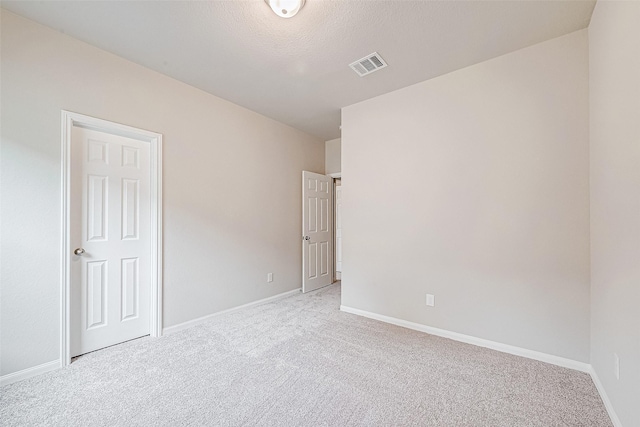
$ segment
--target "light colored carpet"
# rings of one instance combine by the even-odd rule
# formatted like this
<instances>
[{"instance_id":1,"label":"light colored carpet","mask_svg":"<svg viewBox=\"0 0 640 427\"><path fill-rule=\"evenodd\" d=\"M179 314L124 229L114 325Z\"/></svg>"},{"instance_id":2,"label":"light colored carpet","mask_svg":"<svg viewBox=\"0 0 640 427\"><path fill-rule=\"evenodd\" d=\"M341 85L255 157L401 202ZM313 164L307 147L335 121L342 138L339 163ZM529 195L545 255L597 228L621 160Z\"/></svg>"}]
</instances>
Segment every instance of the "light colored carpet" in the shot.
<instances>
[{"instance_id":1,"label":"light colored carpet","mask_svg":"<svg viewBox=\"0 0 640 427\"><path fill-rule=\"evenodd\" d=\"M611 425L594 385L587 374L437 337L340 312L339 307L340 286L335 285L310 294L298 295L219 317L207 323L158 339L144 338L79 357L70 367L1 388L0 424L7 426L55 425L60 426L390 426L605 426Z\"/></svg>"}]
</instances>

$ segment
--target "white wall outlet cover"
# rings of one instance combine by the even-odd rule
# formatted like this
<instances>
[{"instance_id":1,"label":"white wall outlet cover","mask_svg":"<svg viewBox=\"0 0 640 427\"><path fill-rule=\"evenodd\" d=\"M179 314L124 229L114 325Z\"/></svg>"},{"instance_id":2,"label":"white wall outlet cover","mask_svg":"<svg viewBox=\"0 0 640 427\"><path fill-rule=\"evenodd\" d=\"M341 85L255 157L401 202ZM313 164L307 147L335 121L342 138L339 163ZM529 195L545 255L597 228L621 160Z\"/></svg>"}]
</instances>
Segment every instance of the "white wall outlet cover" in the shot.
<instances>
[{"instance_id":1,"label":"white wall outlet cover","mask_svg":"<svg viewBox=\"0 0 640 427\"><path fill-rule=\"evenodd\" d=\"M267 278L267 282L273 282L273 273L268 273Z\"/></svg>"},{"instance_id":2,"label":"white wall outlet cover","mask_svg":"<svg viewBox=\"0 0 640 427\"><path fill-rule=\"evenodd\" d=\"M431 294L426 294L426 305L429 306L434 306L435 304L435 296Z\"/></svg>"}]
</instances>

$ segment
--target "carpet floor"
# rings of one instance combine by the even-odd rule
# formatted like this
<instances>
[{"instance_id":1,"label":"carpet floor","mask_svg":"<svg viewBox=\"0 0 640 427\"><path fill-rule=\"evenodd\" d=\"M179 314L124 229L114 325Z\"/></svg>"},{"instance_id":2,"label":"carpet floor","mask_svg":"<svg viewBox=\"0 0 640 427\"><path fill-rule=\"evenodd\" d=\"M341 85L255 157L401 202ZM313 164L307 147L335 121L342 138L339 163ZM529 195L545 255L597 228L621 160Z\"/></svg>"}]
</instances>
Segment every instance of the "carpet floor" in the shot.
<instances>
[{"instance_id":1,"label":"carpet floor","mask_svg":"<svg viewBox=\"0 0 640 427\"><path fill-rule=\"evenodd\" d=\"M378 322L339 311L340 286L334 285L309 294L300 294L218 317L208 322L158 339L144 338L88 354L75 360L69 367L4 387L0 391L0 425L10 426L428 426L612 426L592 380L587 374Z\"/></svg>"}]
</instances>

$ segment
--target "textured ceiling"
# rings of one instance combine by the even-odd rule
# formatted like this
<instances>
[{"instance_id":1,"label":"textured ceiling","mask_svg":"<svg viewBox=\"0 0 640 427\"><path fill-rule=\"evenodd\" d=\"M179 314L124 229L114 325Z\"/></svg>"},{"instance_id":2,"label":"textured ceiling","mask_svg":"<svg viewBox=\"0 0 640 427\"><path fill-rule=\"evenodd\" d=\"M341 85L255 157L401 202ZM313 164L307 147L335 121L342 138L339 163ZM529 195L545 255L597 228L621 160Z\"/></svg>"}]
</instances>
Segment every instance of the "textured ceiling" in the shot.
<instances>
[{"instance_id":1,"label":"textured ceiling","mask_svg":"<svg viewBox=\"0 0 640 427\"><path fill-rule=\"evenodd\" d=\"M340 108L403 87L543 41L587 27L596 1L424 1L308 0L302 11L292 19L282 19L275 15L263 0L223 1L2 1L4 8L58 30L103 49L302 130L326 140L339 137ZM375 50L389 63L388 67L365 77L359 77L347 65Z\"/></svg>"}]
</instances>

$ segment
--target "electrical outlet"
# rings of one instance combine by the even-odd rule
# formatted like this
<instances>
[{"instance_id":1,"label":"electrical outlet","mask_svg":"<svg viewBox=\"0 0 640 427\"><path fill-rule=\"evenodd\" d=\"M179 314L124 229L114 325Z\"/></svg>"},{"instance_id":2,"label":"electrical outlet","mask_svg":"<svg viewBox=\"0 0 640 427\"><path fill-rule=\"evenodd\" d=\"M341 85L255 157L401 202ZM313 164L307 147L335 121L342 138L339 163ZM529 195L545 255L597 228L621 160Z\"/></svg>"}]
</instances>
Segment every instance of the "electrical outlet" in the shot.
<instances>
[{"instance_id":1,"label":"electrical outlet","mask_svg":"<svg viewBox=\"0 0 640 427\"><path fill-rule=\"evenodd\" d=\"M426 294L426 305L429 306L434 306L435 304L435 296L431 294Z\"/></svg>"},{"instance_id":2,"label":"electrical outlet","mask_svg":"<svg viewBox=\"0 0 640 427\"><path fill-rule=\"evenodd\" d=\"M268 273L267 278L267 282L273 282L273 273Z\"/></svg>"},{"instance_id":3,"label":"electrical outlet","mask_svg":"<svg viewBox=\"0 0 640 427\"><path fill-rule=\"evenodd\" d=\"M617 380L621 379L620 378L620 362L619 357L616 352L615 354L614 352L614 374Z\"/></svg>"}]
</instances>

